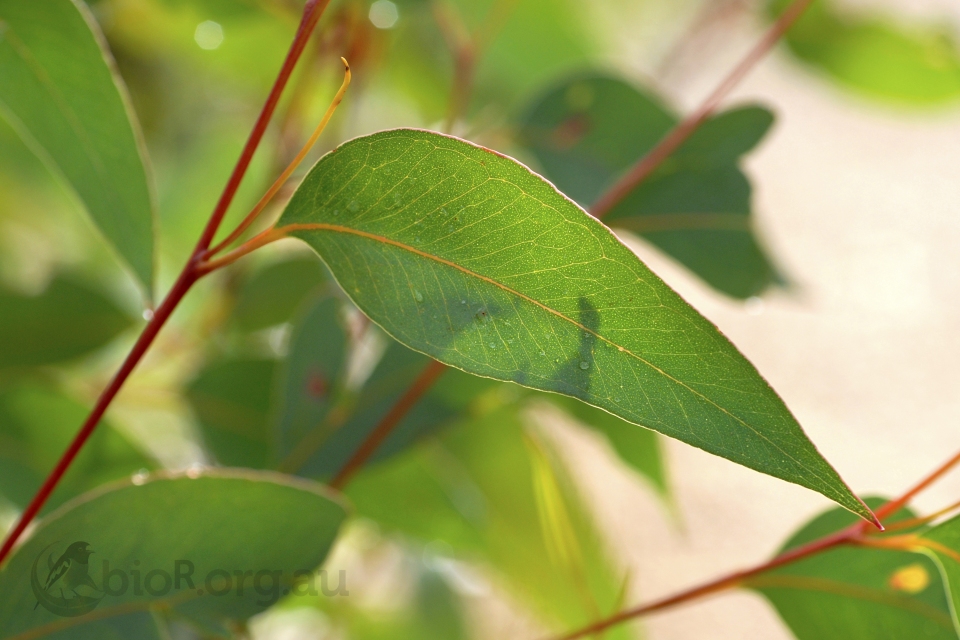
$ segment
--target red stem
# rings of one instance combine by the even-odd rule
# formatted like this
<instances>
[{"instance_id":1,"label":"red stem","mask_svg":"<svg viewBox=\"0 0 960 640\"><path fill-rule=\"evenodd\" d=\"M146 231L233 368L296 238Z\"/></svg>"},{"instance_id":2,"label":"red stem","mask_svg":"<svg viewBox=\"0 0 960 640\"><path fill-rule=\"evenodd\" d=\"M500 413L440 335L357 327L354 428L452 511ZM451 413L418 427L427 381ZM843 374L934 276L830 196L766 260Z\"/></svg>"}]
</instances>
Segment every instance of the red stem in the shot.
<instances>
[{"instance_id":1,"label":"red stem","mask_svg":"<svg viewBox=\"0 0 960 640\"><path fill-rule=\"evenodd\" d=\"M142 358L177 305L197 279L190 261L161 304L156 310L153 317L146 326L120 368L100 396L95 406L65 452L20 517L15 527L7 537L0 551L0 565L9 554L17 541L30 523L38 514L96 427L119 390Z\"/></svg>"},{"instance_id":2,"label":"red stem","mask_svg":"<svg viewBox=\"0 0 960 640\"><path fill-rule=\"evenodd\" d=\"M759 574L797 561L810 556L853 541L863 533L862 523L858 522L843 530L788 551L761 565L733 573L721 578L648 604L622 611L610 617L558 638L555 640L574 640L599 633L611 627L631 619L662 610L717 592L737 586L747 579Z\"/></svg>"},{"instance_id":3,"label":"red stem","mask_svg":"<svg viewBox=\"0 0 960 640\"><path fill-rule=\"evenodd\" d=\"M794 0L752 49L696 110L687 117L642 158L592 206L590 212L600 220L613 209L688 139L716 109L724 98L770 50L774 45L811 4L812 0Z\"/></svg>"},{"instance_id":4,"label":"red stem","mask_svg":"<svg viewBox=\"0 0 960 640\"><path fill-rule=\"evenodd\" d=\"M868 540L864 536L879 532L870 529L871 522L859 521L844 529L786 552L765 563L740 571L657 601L620 612L555 640L573 640L597 633L625 621L661 610L739 585L747 579L784 565L792 563L843 544L862 543ZM952 457L899 497L881 506L875 513L878 520L887 519L899 511L914 497L932 484L960 462L960 452Z\"/></svg>"},{"instance_id":5,"label":"red stem","mask_svg":"<svg viewBox=\"0 0 960 640\"><path fill-rule=\"evenodd\" d=\"M330 486L337 489L341 489L375 452L409 411L420 399L447 368L445 364L435 360L431 360L404 394L381 420L331 482Z\"/></svg>"},{"instance_id":6,"label":"red stem","mask_svg":"<svg viewBox=\"0 0 960 640\"><path fill-rule=\"evenodd\" d=\"M304 8L303 17L283 65L234 169L193 253L170 290L138 338L134 346L109 384L100 395L95 406L67 449L22 514L0 549L0 567L9 556L14 546L41 510L74 460L94 431L118 392L147 351L163 326L194 283L207 272L200 269L203 258L224 217L248 168L253 155L259 145L285 86L314 28L329 0L309 0Z\"/></svg>"},{"instance_id":7,"label":"red stem","mask_svg":"<svg viewBox=\"0 0 960 640\"><path fill-rule=\"evenodd\" d=\"M302 18L292 44L271 90L220 198L198 242L195 253L205 252L209 247L235 195L271 119L284 89L313 31L329 0L309 0L304 7Z\"/></svg>"}]
</instances>

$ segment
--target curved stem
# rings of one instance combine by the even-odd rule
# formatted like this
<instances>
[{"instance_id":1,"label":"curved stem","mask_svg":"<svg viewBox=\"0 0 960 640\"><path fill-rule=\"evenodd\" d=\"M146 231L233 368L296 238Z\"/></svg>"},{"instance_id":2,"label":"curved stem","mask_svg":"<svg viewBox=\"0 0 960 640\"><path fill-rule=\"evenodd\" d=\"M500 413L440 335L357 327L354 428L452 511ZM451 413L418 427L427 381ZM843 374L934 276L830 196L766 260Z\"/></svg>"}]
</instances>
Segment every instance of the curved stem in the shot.
<instances>
[{"instance_id":1,"label":"curved stem","mask_svg":"<svg viewBox=\"0 0 960 640\"><path fill-rule=\"evenodd\" d=\"M257 218L294 172L315 144L326 127L330 119L341 102L350 83L352 75L347 59L340 57L345 67L344 80L324 116L309 139L303 146L297 155L284 170L241 223L219 244L205 252L205 258L215 255L224 249L241 236Z\"/></svg>"},{"instance_id":2,"label":"curved stem","mask_svg":"<svg viewBox=\"0 0 960 640\"><path fill-rule=\"evenodd\" d=\"M142 358L180 301L199 277L188 267L182 273L153 315L119 369L108 385L101 393L92 411L58 462L22 514L0 549L0 565L10 553L13 547L28 526L38 514L82 448L93 432L111 403L128 377Z\"/></svg>"},{"instance_id":3,"label":"curved stem","mask_svg":"<svg viewBox=\"0 0 960 640\"><path fill-rule=\"evenodd\" d=\"M238 160L236 165L212 214L198 241L194 254L199 255L208 249L235 195L279 101L281 95L321 15L328 4L330 0L309 0L304 7L301 21L291 46L265 103Z\"/></svg>"},{"instance_id":4,"label":"curved stem","mask_svg":"<svg viewBox=\"0 0 960 640\"><path fill-rule=\"evenodd\" d=\"M22 514L0 547L0 567L4 563L27 528L40 512L60 481L92 434L117 394L152 344L164 325L183 298L200 277L212 270L209 263L203 268L203 258L248 168L253 155L260 142L285 86L314 28L329 0L308 0L304 8L301 22L282 67L237 163L211 216L194 250L171 289L156 310L117 372L100 395L93 409L68 447Z\"/></svg>"},{"instance_id":5,"label":"curved stem","mask_svg":"<svg viewBox=\"0 0 960 640\"><path fill-rule=\"evenodd\" d=\"M811 4L812 0L794 0L752 49L696 110L671 131L646 155L639 160L632 168L594 203L589 211L600 220L607 215L692 135L715 110L723 99L771 49L780 38Z\"/></svg>"},{"instance_id":6,"label":"curved stem","mask_svg":"<svg viewBox=\"0 0 960 640\"><path fill-rule=\"evenodd\" d=\"M891 548L904 548L904 540L916 541L914 536L900 536L883 540L869 537L881 532L872 528L872 523L865 521L859 521L842 530L783 553L768 561L751 568L739 571L656 601L625 610L554 640L574 640L598 633L623 622L685 603L722 591L738 587L747 579L842 545L851 544ZM960 452L901 496L885 504L874 512L879 519L885 519L895 514L915 496L945 474L950 469L960 462ZM939 511L934 515L942 515L958 505L952 505L946 509ZM921 541L924 545L930 541Z\"/></svg>"},{"instance_id":7,"label":"curved stem","mask_svg":"<svg viewBox=\"0 0 960 640\"><path fill-rule=\"evenodd\" d=\"M330 486L336 489L342 489L352 477L368 460L376 451L405 416L447 368L445 364L435 360L431 360L408 389L381 420L331 482Z\"/></svg>"}]
</instances>

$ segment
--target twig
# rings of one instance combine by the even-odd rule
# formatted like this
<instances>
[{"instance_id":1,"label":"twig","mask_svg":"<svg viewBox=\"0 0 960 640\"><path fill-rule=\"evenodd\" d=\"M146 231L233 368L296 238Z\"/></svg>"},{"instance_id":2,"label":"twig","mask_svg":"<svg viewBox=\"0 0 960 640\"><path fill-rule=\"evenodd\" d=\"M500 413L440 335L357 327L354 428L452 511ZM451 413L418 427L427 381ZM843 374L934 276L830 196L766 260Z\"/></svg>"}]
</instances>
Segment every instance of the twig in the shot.
<instances>
[{"instance_id":1,"label":"twig","mask_svg":"<svg viewBox=\"0 0 960 640\"><path fill-rule=\"evenodd\" d=\"M842 545L853 544L865 546L896 548L905 548L905 541L917 539L911 536L900 536L885 540L869 537L881 532L871 528L871 522L858 521L844 529L786 552L769 561L748 569L739 571L668 597L623 611L554 640L574 640L598 633L623 622L685 603L722 591L737 587L750 578ZM929 486L960 461L960 452L912 488L897 498L885 504L875 512L878 518L884 520L895 514L914 497ZM936 515L940 515L958 506L952 505L946 509L938 511ZM915 544L928 544L923 540Z\"/></svg>"},{"instance_id":2,"label":"twig","mask_svg":"<svg viewBox=\"0 0 960 640\"><path fill-rule=\"evenodd\" d=\"M235 195L241 181L264 134L282 93L320 17L330 0L309 0L304 7L301 21L285 60L237 163L211 216L199 239L194 255L199 256L208 249Z\"/></svg>"},{"instance_id":3,"label":"twig","mask_svg":"<svg viewBox=\"0 0 960 640\"><path fill-rule=\"evenodd\" d=\"M688 139L715 110L723 99L772 48L780 38L811 4L812 0L794 0L752 49L696 110L671 131L646 155L642 158L619 180L595 202L590 211L597 219L602 219Z\"/></svg>"},{"instance_id":4,"label":"twig","mask_svg":"<svg viewBox=\"0 0 960 640\"><path fill-rule=\"evenodd\" d=\"M207 259L221 251L241 236L257 218L267 205L280 190L316 143L334 113L341 102L351 81L351 73L349 65L346 59L341 57L345 69L342 84L314 132L295 157L271 186L237 228L220 243L205 253Z\"/></svg>"},{"instance_id":5,"label":"twig","mask_svg":"<svg viewBox=\"0 0 960 640\"><path fill-rule=\"evenodd\" d=\"M375 452L410 410L448 367L444 364L435 360L431 360L408 389L368 435L357 450L329 484L332 488L341 489Z\"/></svg>"},{"instance_id":6,"label":"twig","mask_svg":"<svg viewBox=\"0 0 960 640\"><path fill-rule=\"evenodd\" d=\"M434 18L454 59L454 76L444 128L445 133L451 133L457 120L468 108L476 71L476 65L483 52L503 26L518 0L499 0L489 12L483 24L472 34L468 31L455 7L446 0L434 0L433 5Z\"/></svg>"},{"instance_id":7,"label":"twig","mask_svg":"<svg viewBox=\"0 0 960 640\"><path fill-rule=\"evenodd\" d=\"M302 19L287 56L234 169L194 250L174 284L152 316L118 371L100 395L92 411L56 465L26 508L0 548L0 567L9 556L14 546L41 510L58 484L96 428L99 422L125 382L152 344L160 331L182 299L204 272L199 269L204 255L221 223L249 166L251 159L263 136L285 86L316 24L330 0L309 0L304 7Z\"/></svg>"}]
</instances>

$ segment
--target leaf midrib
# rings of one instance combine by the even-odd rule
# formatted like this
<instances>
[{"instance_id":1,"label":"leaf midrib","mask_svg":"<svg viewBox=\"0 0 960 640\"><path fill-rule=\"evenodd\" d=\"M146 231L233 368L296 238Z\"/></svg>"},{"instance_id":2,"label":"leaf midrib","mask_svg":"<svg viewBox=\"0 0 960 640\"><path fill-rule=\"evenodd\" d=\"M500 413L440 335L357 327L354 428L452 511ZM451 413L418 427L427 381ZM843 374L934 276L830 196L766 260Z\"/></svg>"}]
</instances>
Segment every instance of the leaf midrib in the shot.
<instances>
[{"instance_id":1,"label":"leaf midrib","mask_svg":"<svg viewBox=\"0 0 960 640\"><path fill-rule=\"evenodd\" d=\"M277 236L282 237L296 231L327 231L357 236L392 246L453 268L501 289L526 301L572 324L587 333L629 355L680 387L685 389L726 415L767 442L776 450L829 486L829 481L794 457L748 423L700 392L672 376L637 354L558 311L506 285L439 256L422 251L414 247L390 238L346 226L327 223L292 223L276 229Z\"/></svg>"}]
</instances>

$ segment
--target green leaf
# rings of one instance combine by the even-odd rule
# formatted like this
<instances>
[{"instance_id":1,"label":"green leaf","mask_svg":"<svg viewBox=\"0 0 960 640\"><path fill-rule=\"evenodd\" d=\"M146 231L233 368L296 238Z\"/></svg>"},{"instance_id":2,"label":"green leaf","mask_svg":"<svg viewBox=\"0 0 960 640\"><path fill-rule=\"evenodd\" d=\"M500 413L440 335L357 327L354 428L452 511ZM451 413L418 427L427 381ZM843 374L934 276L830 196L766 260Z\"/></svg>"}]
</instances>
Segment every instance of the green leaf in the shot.
<instances>
[{"instance_id":1,"label":"green leaf","mask_svg":"<svg viewBox=\"0 0 960 640\"><path fill-rule=\"evenodd\" d=\"M318 485L273 474L229 471L209 472L195 477L161 476L86 495L43 520L29 540L16 551L0 572L0 636L7 638L22 634L37 637L54 630L83 628L88 622L157 609L171 609L181 615L210 623L246 619L276 602L286 589L297 589L296 578L309 576L324 560L346 515L343 507ZM81 563L67 581L77 585L75 598L60 597L59 588L67 578L44 590L50 568L73 542L87 543L94 552L86 572L96 588L84 585ZM97 612L90 616L72 617L85 607ZM251 572L241 580L235 573ZM40 598L44 606L35 609Z\"/></svg>"},{"instance_id":2,"label":"green leaf","mask_svg":"<svg viewBox=\"0 0 960 640\"><path fill-rule=\"evenodd\" d=\"M916 549L928 555L936 562L946 586L947 596L950 602L950 610L955 627L960 635L960 619L957 614L960 609L960 517L956 517L931 528L922 534L926 544Z\"/></svg>"},{"instance_id":3,"label":"green leaf","mask_svg":"<svg viewBox=\"0 0 960 640\"><path fill-rule=\"evenodd\" d=\"M144 164L145 153L137 124L103 36L86 6L79 0L47 0L41 3L18 0L0 0L0 113L48 167L74 191L104 235L131 268L150 295L154 271L154 206Z\"/></svg>"},{"instance_id":4,"label":"green leaf","mask_svg":"<svg viewBox=\"0 0 960 640\"><path fill-rule=\"evenodd\" d=\"M132 324L132 318L101 294L67 278L61 276L54 279L43 293L37 296L27 296L13 292L0 290L0 333L3 337L3 343L0 347L0 368L47 365L77 358L103 346Z\"/></svg>"},{"instance_id":5,"label":"green leaf","mask_svg":"<svg viewBox=\"0 0 960 640\"><path fill-rule=\"evenodd\" d=\"M278 368L276 361L267 359L236 359L212 363L203 369L187 388L185 395L198 420L206 445L222 465L264 469L272 459L271 452L274 444L272 436L271 403L275 373Z\"/></svg>"},{"instance_id":6,"label":"green leaf","mask_svg":"<svg viewBox=\"0 0 960 640\"><path fill-rule=\"evenodd\" d=\"M575 397L621 417L768 474L814 489L862 516L870 514L813 446L789 411L750 363L709 323L658 278L606 228L540 178L510 158L457 139L425 131L395 130L355 139L322 158L306 176L278 223L316 249L356 306L406 346L470 373Z\"/></svg>"},{"instance_id":7,"label":"green leaf","mask_svg":"<svg viewBox=\"0 0 960 640\"><path fill-rule=\"evenodd\" d=\"M613 226L636 232L699 276L712 287L736 298L746 298L758 294L780 278L757 240L751 221L751 186L738 166L739 159L763 138L773 121L772 113L760 107L744 107L724 112L706 121L691 138L604 218ZM584 207L594 203L628 168L645 155L678 123L678 118L653 97L618 78L590 73L568 80L535 100L522 119L519 138L543 167L545 176Z\"/></svg>"},{"instance_id":8,"label":"green leaf","mask_svg":"<svg viewBox=\"0 0 960 640\"><path fill-rule=\"evenodd\" d=\"M241 331L256 331L290 321L297 309L308 295L322 286L326 279L322 267L313 258L296 258L272 264L254 273L242 284L233 313L233 321Z\"/></svg>"},{"instance_id":9,"label":"green leaf","mask_svg":"<svg viewBox=\"0 0 960 640\"><path fill-rule=\"evenodd\" d=\"M275 446L282 469L295 472L300 465L288 466L287 458L306 443L321 441L337 428L337 416L341 413L331 411L343 396L348 349L346 332L340 319L340 302L328 294L308 303L301 316L296 322L290 341L289 354L280 371L277 386L281 393L275 436Z\"/></svg>"},{"instance_id":10,"label":"green leaf","mask_svg":"<svg viewBox=\"0 0 960 640\"><path fill-rule=\"evenodd\" d=\"M17 506L25 507L69 444L89 412L89 408L58 392L36 384L21 383L0 393L0 493ZM45 508L49 510L78 495L106 482L129 476L143 469L152 469L156 464L133 446L108 423L102 423L93 434L52 495Z\"/></svg>"},{"instance_id":11,"label":"green leaf","mask_svg":"<svg viewBox=\"0 0 960 640\"><path fill-rule=\"evenodd\" d=\"M937 568L932 561L916 553L860 547L839 547L747 580L745 586L757 590L771 602L798 640L874 640L878 638L927 638L945 640L956 640L949 606ZM855 521L849 513L836 509L819 516L802 528L780 549L781 553L839 530ZM891 523L914 516L908 511L902 511ZM875 509L886 501L872 498L866 502Z\"/></svg>"},{"instance_id":12,"label":"green leaf","mask_svg":"<svg viewBox=\"0 0 960 640\"><path fill-rule=\"evenodd\" d=\"M440 433L438 437L359 474L346 489L359 515L374 519L385 531L400 533L421 541L447 543L458 557L488 563L506 582L507 589L528 603L556 628L576 628L620 609L625 577L612 566L599 533L566 471L545 442L523 427L507 398L504 407ZM607 632L610 639L632 637L629 630L623 627Z\"/></svg>"},{"instance_id":13,"label":"green leaf","mask_svg":"<svg viewBox=\"0 0 960 640\"><path fill-rule=\"evenodd\" d=\"M926 105L955 100L960 93L960 53L947 25L904 26L887 18L859 15L826 0L817 0L785 35L785 42L798 58L828 75L841 84L875 98L901 104ZM777 15L787 6L787 0L775 0L769 4L770 15Z\"/></svg>"},{"instance_id":14,"label":"green leaf","mask_svg":"<svg viewBox=\"0 0 960 640\"><path fill-rule=\"evenodd\" d=\"M431 358L412 350L389 338L387 348L360 389L347 389L343 386L346 362L339 350L346 339L331 312L305 314L295 328L288 359L284 416L315 407L306 418L298 420L299 427L289 436L289 424L281 421L281 469L321 480L330 480L338 473L430 362ZM407 412L366 464L373 464L395 454L464 413L477 395L490 388L493 382L451 369Z\"/></svg>"},{"instance_id":15,"label":"green leaf","mask_svg":"<svg viewBox=\"0 0 960 640\"><path fill-rule=\"evenodd\" d=\"M633 425L612 414L569 398L553 396L549 399L586 426L603 435L620 459L648 480L662 497L669 495L669 485L666 468L658 435L652 431L645 429L638 429Z\"/></svg>"}]
</instances>

